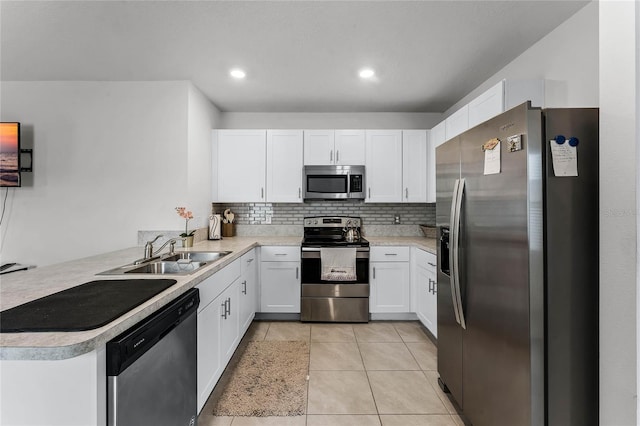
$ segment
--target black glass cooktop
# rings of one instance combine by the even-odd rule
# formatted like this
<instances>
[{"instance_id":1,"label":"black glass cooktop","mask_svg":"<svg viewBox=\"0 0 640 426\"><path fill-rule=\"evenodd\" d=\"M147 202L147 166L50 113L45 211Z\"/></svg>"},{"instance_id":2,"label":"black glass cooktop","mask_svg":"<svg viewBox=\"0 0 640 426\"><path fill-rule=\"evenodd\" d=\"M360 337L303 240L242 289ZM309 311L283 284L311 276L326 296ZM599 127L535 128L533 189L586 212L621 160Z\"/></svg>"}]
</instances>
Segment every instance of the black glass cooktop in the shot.
<instances>
[{"instance_id":1,"label":"black glass cooktop","mask_svg":"<svg viewBox=\"0 0 640 426\"><path fill-rule=\"evenodd\" d=\"M0 312L0 333L31 332L81 331L95 329L105 325L150 299L175 284L177 280L167 279L127 279L123 280L98 280L89 282Z\"/></svg>"}]
</instances>

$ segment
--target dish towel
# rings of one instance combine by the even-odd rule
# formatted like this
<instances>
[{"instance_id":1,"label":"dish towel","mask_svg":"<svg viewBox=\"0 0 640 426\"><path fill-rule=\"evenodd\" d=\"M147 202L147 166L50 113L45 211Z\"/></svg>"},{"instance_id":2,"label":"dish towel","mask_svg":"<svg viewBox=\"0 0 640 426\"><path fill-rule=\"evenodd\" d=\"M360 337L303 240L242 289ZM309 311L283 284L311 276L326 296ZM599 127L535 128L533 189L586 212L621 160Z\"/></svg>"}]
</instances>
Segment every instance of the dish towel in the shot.
<instances>
[{"instance_id":1,"label":"dish towel","mask_svg":"<svg viewBox=\"0 0 640 426\"><path fill-rule=\"evenodd\" d=\"M321 266L321 280L326 281L357 281L356 268L356 248L320 248Z\"/></svg>"}]
</instances>

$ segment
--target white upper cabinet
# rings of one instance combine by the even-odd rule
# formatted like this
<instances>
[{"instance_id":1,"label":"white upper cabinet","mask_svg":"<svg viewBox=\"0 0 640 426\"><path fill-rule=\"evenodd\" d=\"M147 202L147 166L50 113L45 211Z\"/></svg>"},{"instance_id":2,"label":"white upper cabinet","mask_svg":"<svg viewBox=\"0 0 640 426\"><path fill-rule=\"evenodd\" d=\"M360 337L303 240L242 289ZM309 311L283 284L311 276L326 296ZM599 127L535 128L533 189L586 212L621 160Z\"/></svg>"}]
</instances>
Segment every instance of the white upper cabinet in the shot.
<instances>
[{"instance_id":1,"label":"white upper cabinet","mask_svg":"<svg viewBox=\"0 0 640 426\"><path fill-rule=\"evenodd\" d=\"M442 121L437 125L433 127L430 131L430 142L434 149L442 144L447 140L446 136L446 132L445 121Z\"/></svg>"},{"instance_id":2,"label":"white upper cabinet","mask_svg":"<svg viewBox=\"0 0 640 426\"><path fill-rule=\"evenodd\" d=\"M365 155L365 130L335 130L335 165L364 165L366 160Z\"/></svg>"},{"instance_id":3,"label":"white upper cabinet","mask_svg":"<svg viewBox=\"0 0 640 426\"><path fill-rule=\"evenodd\" d=\"M473 100L469 104L469 128L473 127L499 114L504 111L504 81L500 81L500 82Z\"/></svg>"},{"instance_id":4,"label":"white upper cabinet","mask_svg":"<svg viewBox=\"0 0 640 426\"><path fill-rule=\"evenodd\" d=\"M365 132L362 130L304 130L304 165L361 165L365 164Z\"/></svg>"},{"instance_id":5,"label":"white upper cabinet","mask_svg":"<svg viewBox=\"0 0 640 426\"><path fill-rule=\"evenodd\" d=\"M329 165L334 164L335 148L335 134L334 130L304 130L304 165Z\"/></svg>"},{"instance_id":6,"label":"white upper cabinet","mask_svg":"<svg viewBox=\"0 0 640 426\"><path fill-rule=\"evenodd\" d=\"M469 103L469 128L473 127L501 113L527 101L531 101L532 106L537 107L544 107L544 80L537 80L502 80Z\"/></svg>"},{"instance_id":7,"label":"white upper cabinet","mask_svg":"<svg viewBox=\"0 0 640 426\"><path fill-rule=\"evenodd\" d=\"M403 198L402 177L402 130L367 130L366 133L366 202L401 202Z\"/></svg>"},{"instance_id":8,"label":"white upper cabinet","mask_svg":"<svg viewBox=\"0 0 640 426\"><path fill-rule=\"evenodd\" d=\"M469 105L467 104L462 107L454 113L445 119L445 127L446 141L464 132L469 129Z\"/></svg>"},{"instance_id":9,"label":"white upper cabinet","mask_svg":"<svg viewBox=\"0 0 640 426\"><path fill-rule=\"evenodd\" d=\"M445 127L445 122L443 121L429 131L429 144L427 160L427 203L436 203L436 148L440 145L446 142Z\"/></svg>"},{"instance_id":10,"label":"white upper cabinet","mask_svg":"<svg viewBox=\"0 0 640 426\"><path fill-rule=\"evenodd\" d=\"M303 133L303 130L268 130L267 135L266 202L286 202L291 203L302 202Z\"/></svg>"},{"instance_id":11,"label":"white upper cabinet","mask_svg":"<svg viewBox=\"0 0 640 426\"><path fill-rule=\"evenodd\" d=\"M221 202L264 202L266 186L265 182L266 168L266 130L216 130L214 134L213 161L214 187L214 201Z\"/></svg>"},{"instance_id":12,"label":"white upper cabinet","mask_svg":"<svg viewBox=\"0 0 640 426\"><path fill-rule=\"evenodd\" d=\"M402 133L402 155L403 191L402 196L403 202L422 203L427 202L427 193L428 143L428 131L424 130L404 130Z\"/></svg>"}]
</instances>

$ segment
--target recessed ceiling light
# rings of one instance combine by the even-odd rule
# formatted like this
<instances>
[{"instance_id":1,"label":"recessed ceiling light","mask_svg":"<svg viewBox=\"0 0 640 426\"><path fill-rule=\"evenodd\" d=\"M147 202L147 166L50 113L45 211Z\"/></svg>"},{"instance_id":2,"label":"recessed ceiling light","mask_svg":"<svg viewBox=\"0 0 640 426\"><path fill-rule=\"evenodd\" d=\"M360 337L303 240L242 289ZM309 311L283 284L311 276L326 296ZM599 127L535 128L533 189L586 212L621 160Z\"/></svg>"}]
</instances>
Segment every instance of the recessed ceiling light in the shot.
<instances>
[{"instance_id":1,"label":"recessed ceiling light","mask_svg":"<svg viewBox=\"0 0 640 426\"><path fill-rule=\"evenodd\" d=\"M246 74L243 70L239 69L233 69L230 71L230 75L235 78L237 79L241 79L245 78Z\"/></svg>"},{"instance_id":2,"label":"recessed ceiling light","mask_svg":"<svg viewBox=\"0 0 640 426\"><path fill-rule=\"evenodd\" d=\"M364 68L359 71L359 76L362 78L367 79L372 78L375 74L374 70L369 68Z\"/></svg>"}]
</instances>

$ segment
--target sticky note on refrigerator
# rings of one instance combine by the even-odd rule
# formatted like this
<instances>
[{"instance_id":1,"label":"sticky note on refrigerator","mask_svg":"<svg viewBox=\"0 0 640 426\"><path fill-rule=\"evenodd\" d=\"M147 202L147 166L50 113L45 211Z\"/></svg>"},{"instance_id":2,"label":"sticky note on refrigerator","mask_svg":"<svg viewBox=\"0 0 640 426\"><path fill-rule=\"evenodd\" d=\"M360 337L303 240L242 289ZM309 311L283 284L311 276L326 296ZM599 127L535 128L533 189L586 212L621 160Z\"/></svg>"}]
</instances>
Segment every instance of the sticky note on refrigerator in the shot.
<instances>
[{"instance_id":1,"label":"sticky note on refrigerator","mask_svg":"<svg viewBox=\"0 0 640 426\"><path fill-rule=\"evenodd\" d=\"M501 166L501 159L500 155L501 147L500 141L497 141L497 143L486 144L483 146L485 158L484 159L484 175L499 174ZM488 147L493 146L490 148Z\"/></svg>"},{"instance_id":2,"label":"sticky note on refrigerator","mask_svg":"<svg viewBox=\"0 0 640 426\"><path fill-rule=\"evenodd\" d=\"M565 177L578 176L577 165L577 146L572 146L568 143L564 143L560 144L555 141L557 140L550 140L550 145L553 167L554 175L557 177Z\"/></svg>"}]
</instances>

